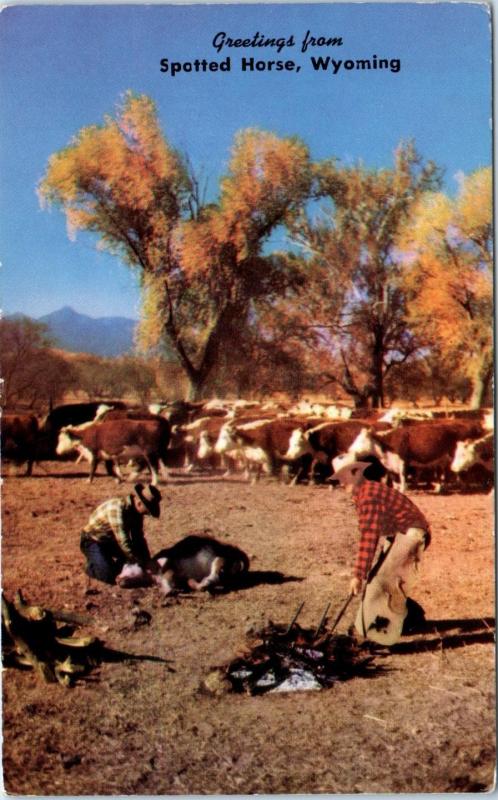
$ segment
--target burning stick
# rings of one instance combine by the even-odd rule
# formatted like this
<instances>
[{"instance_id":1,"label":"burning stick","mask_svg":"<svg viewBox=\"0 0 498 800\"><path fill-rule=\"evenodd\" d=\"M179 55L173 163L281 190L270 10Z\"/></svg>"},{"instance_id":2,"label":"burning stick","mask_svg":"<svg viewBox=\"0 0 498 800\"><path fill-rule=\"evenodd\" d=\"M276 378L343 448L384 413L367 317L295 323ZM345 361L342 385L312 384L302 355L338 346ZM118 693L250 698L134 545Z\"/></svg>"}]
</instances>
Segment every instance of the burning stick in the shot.
<instances>
[{"instance_id":1,"label":"burning stick","mask_svg":"<svg viewBox=\"0 0 498 800\"><path fill-rule=\"evenodd\" d=\"M331 603L328 603L322 616L319 624L316 630L313 638L315 639L318 638L326 619L326 616L330 607Z\"/></svg>"},{"instance_id":2,"label":"burning stick","mask_svg":"<svg viewBox=\"0 0 498 800\"><path fill-rule=\"evenodd\" d=\"M289 634L292 628L296 622L304 606L304 600L298 608L295 615L290 624L285 634Z\"/></svg>"},{"instance_id":3,"label":"burning stick","mask_svg":"<svg viewBox=\"0 0 498 800\"><path fill-rule=\"evenodd\" d=\"M335 629L340 620L345 612L351 600L354 595L351 593L348 597L346 601L340 611L330 631L331 634Z\"/></svg>"}]
</instances>

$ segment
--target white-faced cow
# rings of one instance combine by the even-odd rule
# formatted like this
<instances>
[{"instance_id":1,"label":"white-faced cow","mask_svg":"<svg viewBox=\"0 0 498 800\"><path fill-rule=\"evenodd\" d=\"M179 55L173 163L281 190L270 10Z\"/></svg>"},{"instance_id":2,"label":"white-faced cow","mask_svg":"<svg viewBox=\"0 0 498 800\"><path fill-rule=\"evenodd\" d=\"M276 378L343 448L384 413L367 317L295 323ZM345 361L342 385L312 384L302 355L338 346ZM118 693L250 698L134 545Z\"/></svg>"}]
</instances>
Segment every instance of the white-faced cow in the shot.
<instances>
[{"instance_id":1,"label":"white-faced cow","mask_svg":"<svg viewBox=\"0 0 498 800\"><path fill-rule=\"evenodd\" d=\"M89 482L93 480L96 468L101 459L112 465L115 477L119 480L123 480L119 467L119 461L137 460L144 459L151 473L152 484L157 485L159 478L158 474L159 460L165 461L170 437L170 426L167 420L159 418L143 420L121 419L102 421L82 430L69 427L60 432L57 448L58 455L73 451L84 453L90 462Z\"/></svg>"},{"instance_id":2,"label":"white-faced cow","mask_svg":"<svg viewBox=\"0 0 498 800\"><path fill-rule=\"evenodd\" d=\"M236 415L230 415L226 418L220 418L203 421L202 427L199 429L197 458L203 461L217 459L220 465L226 470L227 474L232 473L238 461L242 461L243 467L247 467L247 460L237 447L233 448L233 442L227 440L224 436L220 439L221 432L227 427L232 430L240 426L256 425L277 419L274 413L267 413L261 412L255 415L245 409L241 409ZM225 441L225 446L217 448L219 441Z\"/></svg>"},{"instance_id":3,"label":"white-faced cow","mask_svg":"<svg viewBox=\"0 0 498 800\"><path fill-rule=\"evenodd\" d=\"M216 452L240 459L245 465L249 476L252 471L252 478L255 483L260 477L263 471L270 475L276 475L283 466L296 468L300 456L293 458L287 456L290 440L296 428L304 428L313 424L311 420L307 421L292 417L273 417L269 419L258 419L252 422L233 420L227 422L221 429L215 448Z\"/></svg>"},{"instance_id":4,"label":"white-faced cow","mask_svg":"<svg viewBox=\"0 0 498 800\"><path fill-rule=\"evenodd\" d=\"M404 426L385 432L375 432L371 429L364 427L349 449L359 460L364 455L371 454L376 455L388 471L398 475L401 492L406 491L408 469L413 469L418 473L424 470L433 470L436 474L435 490L439 491L447 470L452 460L458 440L465 438L478 438L482 433L481 423L468 422L463 421L444 421Z\"/></svg>"},{"instance_id":5,"label":"white-faced cow","mask_svg":"<svg viewBox=\"0 0 498 800\"><path fill-rule=\"evenodd\" d=\"M78 426L96 421L107 411L114 408L125 408L126 404L121 401L91 401L87 402L63 404L55 407L48 413L40 425L39 448L40 456L47 459L53 459L56 454L56 448L60 431L67 426Z\"/></svg>"},{"instance_id":6,"label":"white-faced cow","mask_svg":"<svg viewBox=\"0 0 498 800\"><path fill-rule=\"evenodd\" d=\"M320 465L325 474L331 473L333 466L333 460L342 454L346 453L357 436L365 425L365 420L345 420L341 422L325 422L310 428L303 427L295 429L291 436L285 458L289 460L301 458L308 454L312 456L312 460L310 468L310 475L313 479L316 466ZM379 429L390 427L387 423L378 425Z\"/></svg>"},{"instance_id":7,"label":"white-faced cow","mask_svg":"<svg viewBox=\"0 0 498 800\"><path fill-rule=\"evenodd\" d=\"M149 420L161 420L164 418L150 410L151 407L130 406L130 407L116 409L109 407L104 411L102 408L97 415L95 421L122 419L127 419L140 421ZM136 458L130 460L128 466L133 469L129 476L129 480L133 481L137 479L141 471L147 468L147 463L142 459ZM167 467L163 460L159 458L159 467L162 477L169 478ZM120 475L119 466L109 467L109 463L106 463L108 474L116 474ZM170 454L168 449L168 462ZM80 429L84 426L77 426ZM169 421L167 421L169 426L171 427ZM80 458L85 457L80 454Z\"/></svg>"},{"instance_id":8,"label":"white-faced cow","mask_svg":"<svg viewBox=\"0 0 498 800\"><path fill-rule=\"evenodd\" d=\"M188 424L177 426L174 435L176 442L181 442L185 453L184 468L190 472L197 466L202 467L218 467L220 463L219 457L214 450L214 445L218 437L221 427L226 423L226 416L203 416Z\"/></svg>"},{"instance_id":9,"label":"white-faced cow","mask_svg":"<svg viewBox=\"0 0 498 800\"><path fill-rule=\"evenodd\" d=\"M33 464L37 457L38 435L39 429L38 420L34 414L12 414L8 413L1 416L1 441L2 459L11 460L17 465L27 463L26 475L31 476Z\"/></svg>"},{"instance_id":10,"label":"white-faced cow","mask_svg":"<svg viewBox=\"0 0 498 800\"><path fill-rule=\"evenodd\" d=\"M480 438L475 440L458 441L456 447L450 469L457 474L468 470L477 464L481 465L487 472L494 473L494 433L491 432Z\"/></svg>"}]
</instances>

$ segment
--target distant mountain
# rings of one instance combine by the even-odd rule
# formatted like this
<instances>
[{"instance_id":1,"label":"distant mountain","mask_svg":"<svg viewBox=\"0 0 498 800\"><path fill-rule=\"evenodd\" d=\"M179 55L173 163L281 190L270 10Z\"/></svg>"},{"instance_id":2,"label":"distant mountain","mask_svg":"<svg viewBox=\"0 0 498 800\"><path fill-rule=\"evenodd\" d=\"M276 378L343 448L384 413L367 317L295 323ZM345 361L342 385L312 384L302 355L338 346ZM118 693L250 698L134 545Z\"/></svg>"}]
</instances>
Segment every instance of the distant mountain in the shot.
<instances>
[{"instance_id":1,"label":"distant mountain","mask_svg":"<svg viewBox=\"0 0 498 800\"><path fill-rule=\"evenodd\" d=\"M132 351L134 344L134 330L137 324L136 320L120 317L112 317L94 318L81 314L66 306L47 315L41 317L36 320L47 325L49 334L60 349L72 352L87 353L107 357L122 355Z\"/></svg>"}]
</instances>

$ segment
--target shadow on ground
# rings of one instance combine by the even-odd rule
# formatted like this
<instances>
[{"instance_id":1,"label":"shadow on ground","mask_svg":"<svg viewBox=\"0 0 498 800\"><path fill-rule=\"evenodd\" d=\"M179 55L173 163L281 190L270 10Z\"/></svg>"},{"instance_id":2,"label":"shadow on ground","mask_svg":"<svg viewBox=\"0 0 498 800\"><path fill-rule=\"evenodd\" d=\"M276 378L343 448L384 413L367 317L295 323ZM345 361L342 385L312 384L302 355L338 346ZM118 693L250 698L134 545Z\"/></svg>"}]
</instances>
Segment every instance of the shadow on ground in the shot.
<instances>
[{"instance_id":1,"label":"shadow on ground","mask_svg":"<svg viewBox=\"0 0 498 800\"><path fill-rule=\"evenodd\" d=\"M426 620L410 630L408 635L412 638L408 641L403 641L391 646L388 651L393 654L409 654L421 652L453 649L475 644L495 643L495 618L491 617L481 617L483 618Z\"/></svg>"}]
</instances>

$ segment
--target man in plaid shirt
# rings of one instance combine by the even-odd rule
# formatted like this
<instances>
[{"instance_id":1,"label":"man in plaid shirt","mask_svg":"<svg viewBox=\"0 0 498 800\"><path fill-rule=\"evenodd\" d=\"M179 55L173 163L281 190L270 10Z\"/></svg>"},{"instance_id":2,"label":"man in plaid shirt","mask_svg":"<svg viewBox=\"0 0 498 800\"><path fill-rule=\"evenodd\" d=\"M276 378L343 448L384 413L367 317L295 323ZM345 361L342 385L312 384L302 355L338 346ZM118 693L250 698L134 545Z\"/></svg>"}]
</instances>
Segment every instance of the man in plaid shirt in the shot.
<instances>
[{"instance_id":1,"label":"man in plaid shirt","mask_svg":"<svg viewBox=\"0 0 498 800\"><path fill-rule=\"evenodd\" d=\"M89 577L106 583L113 584L125 563L136 563L145 568L150 559L150 553L144 536L143 527L144 516L149 514L159 518L161 494L158 489L152 485L146 488L141 484L136 484L133 493L123 498L116 497L106 501L96 508L82 532L79 546L87 560L85 571Z\"/></svg>"},{"instance_id":2,"label":"man in plaid shirt","mask_svg":"<svg viewBox=\"0 0 498 800\"><path fill-rule=\"evenodd\" d=\"M380 464L364 461L350 463L334 474L333 481L341 483L351 495L357 511L360 534L360 541L350 586L350 593L355 596L363 590L362 599L355 626L361 635L383 644L393 644L400 638L407 611L407 593L412 584L422 552L430 544L430 527L425 517L408 497L378 481L386 472ZM386 541L376 563L372 566L379 539L386 536Z\"/></svg>"}]
</instances>

